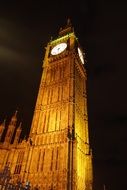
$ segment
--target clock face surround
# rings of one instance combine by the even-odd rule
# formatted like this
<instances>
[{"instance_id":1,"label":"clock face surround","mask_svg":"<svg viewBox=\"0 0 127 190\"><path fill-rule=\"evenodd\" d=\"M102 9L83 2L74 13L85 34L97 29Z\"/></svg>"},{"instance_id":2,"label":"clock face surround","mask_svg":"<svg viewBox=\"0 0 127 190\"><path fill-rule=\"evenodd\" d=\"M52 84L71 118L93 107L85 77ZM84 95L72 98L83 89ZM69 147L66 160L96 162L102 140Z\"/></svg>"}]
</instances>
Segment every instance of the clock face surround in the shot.
<instances>
[{"instance_id":1,"label":"clock face surround","mask_svg":"<svg viewBox=\"0 0 127 190\"><path fill-rule=\"evenodd\" d=\"M58 44L54 47L52 48L51 53L52 55L56 55L62 53L66 48L67 47L67 43L63 42L63 43Z\"/></svg>"},{"instance_id":2,"label":"clock face surround","mask_svg":"<svg viewBox=\"0 0 127 190\"><path fill-rule=\"evenodd\" d=\"M83 54L80 48L78 46L78 52L80 59L82 63L83 65L84 63L84 61Z\"/></svg>"}]
</instances>

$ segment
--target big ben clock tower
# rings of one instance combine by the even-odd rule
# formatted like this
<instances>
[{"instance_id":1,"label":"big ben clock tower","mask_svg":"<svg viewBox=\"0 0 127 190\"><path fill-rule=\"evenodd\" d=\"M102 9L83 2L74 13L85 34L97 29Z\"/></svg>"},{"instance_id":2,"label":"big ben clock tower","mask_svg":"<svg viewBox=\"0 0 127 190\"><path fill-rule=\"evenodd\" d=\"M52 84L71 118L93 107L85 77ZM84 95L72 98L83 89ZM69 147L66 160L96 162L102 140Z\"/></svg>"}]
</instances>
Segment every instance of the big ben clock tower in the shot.
<instances>
[{"instance_id":1,"label":"big ben clock tower","mask_svg":"<svg viewBox=\"0 0 127 190\"><path fill-rule=\"evenodd\" d=\"M43 72L41 80L36 104L30 133L31 145L29 152L28 161L24 178L25 180L29 180L32 184L36 184L42 190L92 190L92 157L89 144L88 125L87 105L86 84L86 79L87 79L83 52L76 37L72 25L68 19L67 25L63 28L60 29L58 37L55 39L50 41L47 46L43 63Z\"/></svg>"}]
</instances>

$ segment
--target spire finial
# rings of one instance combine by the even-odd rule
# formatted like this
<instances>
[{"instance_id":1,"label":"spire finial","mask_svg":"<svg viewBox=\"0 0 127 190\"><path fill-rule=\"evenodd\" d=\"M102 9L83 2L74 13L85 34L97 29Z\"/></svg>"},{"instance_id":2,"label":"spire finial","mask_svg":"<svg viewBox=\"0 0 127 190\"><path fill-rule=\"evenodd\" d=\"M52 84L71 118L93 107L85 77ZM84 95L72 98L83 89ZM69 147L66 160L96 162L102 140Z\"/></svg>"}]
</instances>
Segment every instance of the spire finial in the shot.
<instances>
[{"instance_id":1,"label":"spire finial","mask_svg":"<svg viewBox=\"0 0 127 190\"><path fill-rule=\"evenodd\" d=\"M18 111L17 108L14 115L17 116Z\"/></svg>"},{"instance_id":2,"label":"spire finial","mask_svg":"<svg viewBox=\"0 0 127 190\"><path fill-rule=\"evenodd\" d=\"M67 20L67 25L70 26L71 25L71 21L69 17Z\"/></svg>"},{"instance_id":3,"label":"spire finial","mask_svg":"<svg viewBox=\"0 0 127 190\"><path fill-rule=\"evenodd\" d=\"M22 121L21 123L20 121L19 126L18 128L22 128Z\"/></svg>"},{"instance_id":4,"label":"spire finial","mask_svg":"<svg viewBox=\"0 0 127 190\"><path fill-rule=\"evenodd\" d=\"M17 120L17 112L18 114L17 108L14 114L11 119L11 123L18 121Z\"/></svg>"}]
</instances>

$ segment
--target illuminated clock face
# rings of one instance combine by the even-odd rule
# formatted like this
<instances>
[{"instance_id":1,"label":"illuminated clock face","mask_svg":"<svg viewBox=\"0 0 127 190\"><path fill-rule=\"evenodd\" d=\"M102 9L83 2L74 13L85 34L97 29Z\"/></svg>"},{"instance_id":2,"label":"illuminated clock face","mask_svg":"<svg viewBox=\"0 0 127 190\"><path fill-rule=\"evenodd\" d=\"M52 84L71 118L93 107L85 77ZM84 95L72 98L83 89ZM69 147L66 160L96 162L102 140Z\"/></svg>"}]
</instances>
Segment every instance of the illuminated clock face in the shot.
<instances>
[{"instance_id":1,"label":"illuminated clock face","mask_svg":"<svg viewBox=\"0 0 127 190\"><path fill-rule=\"evenodd\" d=\"M61 53L66 49L67 45L66 43L61 43L59 44L54 47L53 48L51 51L52 56L53 55L56 55Z\"/></svg>"},{"instance_id":2,"label":"illuminated clock face","mask_svg":"<svg viewBox=\"0 0 127 190\"><path fill-rule=\"evenodd\" d=\"M81 52L80 48L78 48L78 52L80 59L82 63L83 64L84 64L84 60L82 50Z\"/></svg>"}]
</instances>

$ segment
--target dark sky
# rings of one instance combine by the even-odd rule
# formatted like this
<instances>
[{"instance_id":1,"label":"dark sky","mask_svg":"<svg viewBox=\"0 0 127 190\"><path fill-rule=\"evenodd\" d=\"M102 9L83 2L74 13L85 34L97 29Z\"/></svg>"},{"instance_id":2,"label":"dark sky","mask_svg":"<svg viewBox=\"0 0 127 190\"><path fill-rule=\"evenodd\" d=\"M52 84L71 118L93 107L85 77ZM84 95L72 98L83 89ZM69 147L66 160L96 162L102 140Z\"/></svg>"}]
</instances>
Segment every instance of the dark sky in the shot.
<instances>
[{"instance_id":1,"label":"dark sky","mask_svg":"<svg viewBox=\"0 0 127 190\"><path fill-rule=\"evenodd\" d=\"M117 2L100 0L79 0L74 2L70 0L48 1L14 1L1 0L0 5L0 123L5 117L8 121L17 108L19 112L18 118L23 122L23 130L28 132L30 127L38 90L42 71L42 62L45 51L45 47L51 38L57 36L60 27L66 25L67 17L71 18L76 33L80 43L86 53L87 58L87 62L86 66L88 75L88 110L89 118L90 138L91 146L93 150L94 182L95 185L94 190L103 190L103 184L106 184L106 190L118 190L127 189L127 182L126 178L127 168L127 153L126 149L127 145L127 79L127 18L126 4L121 1Z\"/></svg>"}]
</instances>

